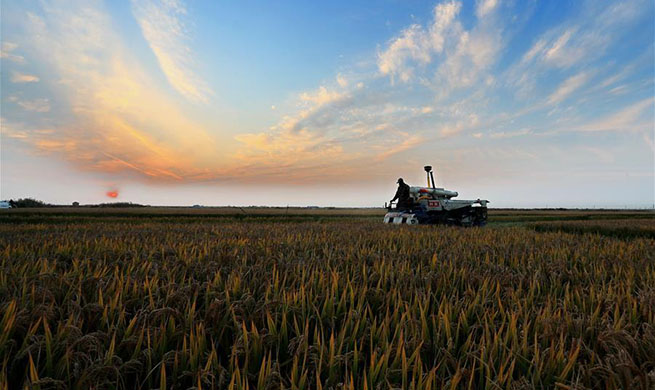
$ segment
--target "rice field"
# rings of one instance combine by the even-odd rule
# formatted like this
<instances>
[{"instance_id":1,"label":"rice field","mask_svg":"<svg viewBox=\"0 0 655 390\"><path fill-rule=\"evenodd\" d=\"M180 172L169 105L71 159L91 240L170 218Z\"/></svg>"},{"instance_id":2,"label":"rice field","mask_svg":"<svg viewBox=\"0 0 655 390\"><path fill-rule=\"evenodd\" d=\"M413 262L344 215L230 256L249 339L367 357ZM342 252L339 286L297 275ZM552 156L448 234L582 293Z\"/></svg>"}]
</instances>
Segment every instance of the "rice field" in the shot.
<instances>
[{"instance_id":1,"label":"rice field","mask_svg":"<svg viewBox=\"0 0 655 390\"><path fill-rule=\"evenodd\" d=\"M538 231L558 231L583 234L584 233L594 233L609 236L628 238L641 237L655 239L655 219L606 219L602 220L572 221L538 222L532 226Z\"/></svg>"},{"instance_id":2,"label":"rice field","mask_svg":"<svg viewBox=\"0 0 655 390\"><path fill-rule=\"evenodd\" d=\"M517 212L514 220L499 212L486 228L387 226L375 214L241 217L226 215L158 215L71 214L50 212L0 214L0 388L66 389L481 389L655 389L655 242L653 213L615 217L549 219L536 222ZM614 234L625 227L647 231L646 235Z\"/></svg>"}]
</instances>

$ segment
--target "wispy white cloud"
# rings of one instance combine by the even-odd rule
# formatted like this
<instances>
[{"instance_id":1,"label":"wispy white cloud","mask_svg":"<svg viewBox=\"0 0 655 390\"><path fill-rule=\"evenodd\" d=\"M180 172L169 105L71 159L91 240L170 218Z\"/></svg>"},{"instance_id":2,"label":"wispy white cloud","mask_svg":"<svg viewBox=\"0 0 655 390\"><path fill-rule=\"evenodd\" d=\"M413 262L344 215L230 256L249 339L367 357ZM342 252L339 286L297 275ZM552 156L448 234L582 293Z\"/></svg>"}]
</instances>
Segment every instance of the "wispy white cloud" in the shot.
<instances>
[{"instance_id":1,"label":"wispy white cloud","mask_svg":"<svg viewBox=\"0 0 655 390\"><path fill-rule=\"evenodd\" d=\"M499 1L497 0L479 0L477 1L476 10L476 14L478 18L482 18L491 13L498 5Z\"/></svg>"},{"instance_id":2,"label":"wispy white cloud","mask_svg":"<svg viewBox=\"0 0 655 390\"><path fill-rule=\"evenodd\" d=\"M20 55L12 53L19 46L15 43L11 42L3 41L0 50L0 58L6 59L18 63L24 63L25 61L24 57Z\"/></svg>"},{"instance_id":3,"label":"wispy white cloud","mask_svg":"<svg viewBox=\"0 0 655 390\"><path fill-rule=\"evenodd\" d=\"M38 76L27 74L13 71L12 74L11 81L14 83L32 83L37 82L40 80Z\"/></svg>"},{"instance_id":4,"label":"wispy white cloud","mask_svg":"<svg viewBox=\"0 0 655 390\"><path fill-rule=\"evenodd\" d=\"M10 96L8 100L16 104L22 108L27 111L37 112L41 113L50 111L50 104L49 99L45 98L40 98L32 100L27 100L21 99L16 96Z\"/></svg>"},{"instance_id":5,"label":"wispy white cloud","mask_svg":"<svg viewBox=\"0 0 655 390\"><path fill-rule=\"evenodd\" d=\"M498 139L511 138L523 136L532 134L532 131L529 129L520 129L522 130L512 131L507 131L493 132L489 134L489 137L493 139Z\"/></svg>"},{"instance_id":6,"label":"wispy white cloud","mask_svg":"<svg viewBox=\"0 0 655 390\"><path fill-rule=\"evenodd\" d=\"M468 115L468 116L453 123L442 126L439 134L443 137L449 137L460 133L466 130L472 130L477 128L480 123L480 120L477 114L472 113Z\"/></svg>"},{"instance_id":7,"label":"wispy white cloud","mask_svg":"<svg viewBox=\"0 0 655 390\"><path fill-rule=\"evenodd\" d=\"M411 149L419 145L424 141L424 137L417 135L411 135L406 133L402 135L404 135L404 139L400 140L400 142L390 145L381 147L384 149L375 157L376 161L380 162L386 160L395 155L400 153Z\"/></svg>"},{"instance_id":8,"label":"wispy white cloud","mask_svg":"<svg viewBox=\"0 0 655 390\"><path fill-rule=\"evenodd\" d=\"M619 95L624 94L628 92L628 86L626 85L620 85L618 86L613 88L608 91L609 94L615 95Z\"/></svg>"},{"instance_id":9,"label":"wispy white cloud","mask_svg":"<svg viewBox=\"0 0 655 390\"><path fill-rule=\"evenodd\" d=\"M244 145L244 149L253 149L264 140L282 139L295 146L305 144L314 149L320 146L313 141L319 140L332 150L334 145L341 145L339 161L350 161L361 158L372 158L380 162L408 151L435 137L448 138L480 128L481 122L476 109L480 104L479 91L473 91L470 97L451 105L426 103L443 95L445 90L471 87L479 80L485 89L494 83L494 77L487 71L496 60L501 47L501 29L491 17L497 7L496 3L480 4L480 17L488 17L469 31L464 30L458 18L462 3L452 1L439 3L434 7L433 18L427 26L412 25L401 31L398 36L390 40L385 48L377 53L377 73L390 77L392 82L388 83L374 75L349 78L347 84L338 73L336 80L340 88L321 86L315 91L299 94L299 100L303 109L293 115L288 115L268 132L236 137ZM419 105L406 105L408 88L420 88L428 100ZM284 155L298 155L299 151L291 150ZM403 83L394 83L397 78ZM416 95L416 89L410 93Z\"/></svg>"},{"instance_id":10,"label":"wispy white cloud","mask_svg":"<svg viewBox=\"0 0 655 390\"><path fill-rule=\"evenodd\" d=\"M407 131L406 126L417 127L412 121L431 114L434 109L428 106L411 107L400 105L388 95L390 91L380 90L379 86L363 87L361 79L354 79L347 87L324 85L316 90L299 94L297 98L297 106L301 107L296 113L285 116L282 120L265 132L236 135L235 139L243 145L236 154L242 161L257 162L258 168L268 172L274 172L282 166L289 177L301 176L309 165L320 170L326 179L337 180L343 170L360 172L370 170L364 162L373 160L381 163L418 146L426 138L416 131Z\"/></svg>"},{"instance_id":11,"label":"wispy white cloud","mask_svg":"<svg viewBox=\"0 0 655 390\"><path fill-rule=\"evenodd\" d=\"M182 0L132 0L133 11L144 37L155 55L161 68L169 82L177 91L190 100L201 102L207 102L212 92L206 84L194 71L194 63L192 50L188 45L188 36L185 24L183 19L187 12Z\"/></svg>"},{"instance_id":12,"label":"wispy white cloud","mask_svg":"<svg viewBox=\"0 0 655 390\"><path fill-rule=\"evenodd\" d=\"M575 131L596 132L601 131L652 131L654 126L653 119L655 112L655 98L652 97L641 100L621 109L614 113L602 118L588 122L582 125L577 126L571 129Z\"/></svg>"},{"instance_id":13,"label":"wispy white cloud","mask_svg":"<svg viewBox=\"0 0 655 390\"><path fill-rule=\"evenodd\" d=\"M655 152L655 142L653 138L653 134L649 134L648 132L644 132L643 135L644 142L648 145L653 152Z\"/></svg>"},{"instance_id":14,"label":"wispy white cloud","mask_svg":"<svg viewBox=\"0 0 655 390\"><path fill-rule=\"evenodd\" d=\"M346 77L340 73L336 75L336 80L340 87L344 88L348 86L348 81Z\"/></svg>"},{"instance_id":15,"label":"wispy white cloud","mask_svg":"<svg viewBox=\"0 0 655 390\"><path fill-rule=\"evenodd\" d=\"M380 72L393 78L397 77L404 82L409 81L412 77L416 66L426 65L431 62L434 55L442 52L446 41L450 35L457 34L462 27L455 20L461 9L461 3L456 1L449 1L437 5L434 9L434 18L430 26L426 28L418 24L414 24L403 30L398 37L394 38L388 43L387 48L378 54L377 66Z\"/></svg>"},{"instance_id":16,"label":"wispy white cloud","mask_svg":"<svg viewBox=\"0 0 655 390\"><path fill-rule=\"evenodd\" d=\"M209 160L220 149L206 131L184 115L177 104L169 98L127 51L114 31L108 14L101 4L81 1L74 2L45 1L40 12L27 14L25 40L19 44L29 48L34 55L34 59L54 73L59 81L49 86L59 104L67 105L72 114L65 125L57 125L55 133L41 133L25 128L31 134L27 139L38 151L46 153L66 153L62 156L84 169L119 174L128 170L157 180L186 179L205 174ZM50 99L23 100L16 98L16 103L26 110L45 112L50 109Z\"/></svg>"},{"instance_id":17,"label":"wispy white cloud","mask_svg":"<svg viewBox=\"0 0 655 390\"><path fill-rule=\"evenodd\" d=\"M29 133L28 132L16 127L13 123L10 123L5 117L0 117L0 134L4 137L18 139L23 140L29 137Z\"/></svg>"},{"instance_id":18,"label":"wispy white cloud","mask_svg":"<svg viewBox=\"0 0 655 390\"><path fill-rule=\"evenodd\" d=\"M421 26L416 24L409 27L402 32L401 36L395 39L384 52L380 53L378 57L378 66L381 73L386 75L399 76L400 80L405 82L409 81L413 74L414 63L426 65L431 59L431 43L426 33Z\"/></svg>"},{"instance_id":19,"label":"wispy white cloud","mask_svg":"<svg viewBox=\"0 0 655 390\"><path fill-rule=\"evenodd\" d=\"M524 54L521 60L521 64L525 64L533 60L538 54L543 52L547 42L543 38L535 42L533 46Z\"/></svg>"},{"instance_id":20,"label":"wispy white cloud","mask_svg":"<svg viewBox=\"0 0 655 390\"><path fill-rule=\"evenodd\" d=\"M287 177L294 177L304 171L310 166L317 170L328 162L343 161L347 159L342 144L329 132L334 121L331 117L335 106L345 99L349 99L348 94L336 92L333 88L322 86L315 91L301 93L298 97L298 105L304 108L294 114L285 115L280 122L274 125L267 131L256 133L248 133L236 135L234 139L242 145L237 150L234 156L242 165L257 164L259 172L264 172L269 178L278 177L279 169L284 166Z\"/></svg>"},{"instance_id":21,"label":"wispy white cloud","mask_svg":"<svg viewBox=\"0 0 655 390\"><path fill-rule=\"evenodd\" d=\"M643 68L652 69L653 47L647 48L643 52L625 64L611 64L606 67L604 74L604 79L595 85L595 89L600 90L610 88L610 90L624 86L627 88L630 82L626 80ZM615 86L619 82L624 83L620 86Z\"/></svg>"},{"instance_id":22,"label":"wispy white cloud","mask_svg":"<svg viewBox=\"0 0 655 390\"><path fill-rule=\"evenodd\" d=\"M415 23L402 31L400 35L390 40L385 49L378 53L377 65L380 73L391 77L392 82L399 78L403 83L416 79L439 90L441 96L447 95L451 90L470 87L482 80L492 82L493 78L488 75L489 68L498 58L502 45L502 34L503 26L491 17L498 8L498 0L486 0L477 2L476 13L478 21L470 30L466 30L458 18L463 4L457 1L450 1L437 4L434 9L433 18L426 27Z\"/></svg>"},{"instance_id":23,"label":"wispy white cloud","mask_svg":"<svg viewBox=\"0 0 655 390\"><path fill-rule=\"evenodd\" d=\"M317 106L321 106L327 103L333 102L338 100L344 97L345 95L336 91L329 91L325 86L321 86L317 91L313 92L303 92L300 96L301 101L313 103ZM339 80L337 77L337 81Z\"/></svg>"},{"instance_id":24,"label":"wispy white cloud","mask_svg":"<svg viewBox=\"0 0 655 390\"><path fill-rule=\"evenodd\" d=\"M556 104L561 102L568 97L573 93L580 88L587 82L589 76L586 72L582 72L570 77L563 82L547 99L548 104Z\"/></svg>"},{"instance_id":25,"label":"wispy white cloud","mask_svg":"<svg viewBox=\"0 0 655 390\"><path fill-rule=\"evenodd\" d=\"M646 1L640 0L630 0L616 3L605 7L600 3L590 2L584 10L585 17L578 21L565 21L561 25L548 30L537 39L531 49L526 52L521 62L525 63L534 60L547 65L562 68L568 68L581 63L588 63L602 55L610 44L615 40L614 36L616 31L639 16L639 10Z\"/></svg>"},{"instance_id":26,"label":"wispy white cloud","mask_svg":"<svg viewBox=\"0 0 655 390\"><path fill-rule=\"evenodd\" d=\"M234 157L244 165L253 165L266 172L267 176L284 167L287 175L292 176L308 166L325 166L327 162L343 158L343 150L342 146L326 137L303 129L293 132L245 134L237 135L236 140L242 143L245 147L238 150Z\"/></svg>"},{"instance_id":27,"label":"wispy white cloud","mask_svg":"<svg viewBox=\"0 0 655 390\"><path fill-rule=\"evenodd\" d=\"M580 2L583 16L566 18L535 37L531 46L523 55L519 61L511 66L504 72L503 77L519 98L525 99L536 95L539 83L545 78L553 77L550 71L572 76L571 72L580 72L592 67L597 71L599 67L592 64L607 53L608 49L617 43L623 32L633 22L643 16L639 11L647 3L643 0L627 0L612 4L593 2ZM633 70L627 69L602 82L602 88L624 77ZM604 66L612 66L611 61ZM600 88L600 83L594 86Z\"/></svg>"},{"instance_id":28,"label":"wispy white cloud","mask_svg":"<svg viewBox=\"0 0 655 390\"><path fill-rule=\"evenodd\" d=\"M502 46L501 31L498 27L486 24L481 24L469 32L464 32L460 35L459 40L453 52L448 55L440 66L437 72L438 79L436 84L440 86L447 86L453 89L469 87L485 79L486 72L489 68L497 59L498 54ZM447 88L443 93L450 92Z\"/></svg>"},{"instance_id":29,"label":"wispy white cloud","mask_svg":"<svg viewBox=\"0 0 655 390\"><path fill-rule=\"evenodd\" d=\"M34 128L33 125L27 125L9 120L4 117L0 117L0 132L4 138L5 137L26 141L30 138L36 138L45 135L51 135L55 132L53 129L45 128Z\"/></svg>"},{"instance_id":30,"label":"wispy white cloud","mask_svg":"<svg viewBox=\"0 0 655 390\"><path fill-rule=\"evenodd\" d=\"M567 67L579 61L585 53L584 46L574 46L568 44L572 36L576 33L576 29L570 29L565 31L548 46L543 49L542 58L545 62L561 67Z\"/></svg>"}]
</instances>

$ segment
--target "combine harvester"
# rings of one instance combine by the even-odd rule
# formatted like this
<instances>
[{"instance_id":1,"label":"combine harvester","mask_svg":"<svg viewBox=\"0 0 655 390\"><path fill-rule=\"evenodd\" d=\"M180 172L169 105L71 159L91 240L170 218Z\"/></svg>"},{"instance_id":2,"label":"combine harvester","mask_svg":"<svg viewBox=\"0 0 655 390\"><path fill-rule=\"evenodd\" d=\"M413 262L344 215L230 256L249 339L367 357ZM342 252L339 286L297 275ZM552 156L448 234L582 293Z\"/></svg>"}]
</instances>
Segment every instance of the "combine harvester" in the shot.
<instances>
[{"instance_id":1,"label":"combine harvester","mask_svg":"<svg viewBox=\"0 0 655 390\"><path fill-rule=\"evenodd\" d=\"M428 187L410 186L410 198L406 206L393 208L393 202L384 205L388 211L384 218L384 223L413 225L422 224L440 224L460 226L485 226L487 219L487 208L488 200L453 200L452 198L457 197L459 193L441 188L436 188L431 166L424 166L427 176Z\"/></svg>"}]
</instances>

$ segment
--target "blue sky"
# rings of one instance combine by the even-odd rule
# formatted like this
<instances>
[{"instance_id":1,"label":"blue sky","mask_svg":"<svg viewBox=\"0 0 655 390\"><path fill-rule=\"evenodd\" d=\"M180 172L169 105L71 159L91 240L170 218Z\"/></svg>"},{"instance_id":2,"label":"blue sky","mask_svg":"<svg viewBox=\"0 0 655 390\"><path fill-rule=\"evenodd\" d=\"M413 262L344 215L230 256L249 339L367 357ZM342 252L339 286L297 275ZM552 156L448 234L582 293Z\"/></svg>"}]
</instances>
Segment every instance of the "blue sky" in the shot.
<instances>
[{"instance_id":1,"label":"blue sky","mask_svg":"<svg viewBox=\"0 0 655 390\"><path fill-rule=\"evenodd\" d=\"M423 164L436 166L438 184L460 192L462 198L488 198L495 207L652 207L654 201L654 11L652 1L419 1L254 2L158 0L126 1L45 0L41 1L2 1L1 198L33 197L57 203L110 201L106 192L118 191L118 200L163 205L317 205L372 206L384 203L394 193L396 177L402 176L411 184L423 184Z\"/></svg>"}]
</instances>

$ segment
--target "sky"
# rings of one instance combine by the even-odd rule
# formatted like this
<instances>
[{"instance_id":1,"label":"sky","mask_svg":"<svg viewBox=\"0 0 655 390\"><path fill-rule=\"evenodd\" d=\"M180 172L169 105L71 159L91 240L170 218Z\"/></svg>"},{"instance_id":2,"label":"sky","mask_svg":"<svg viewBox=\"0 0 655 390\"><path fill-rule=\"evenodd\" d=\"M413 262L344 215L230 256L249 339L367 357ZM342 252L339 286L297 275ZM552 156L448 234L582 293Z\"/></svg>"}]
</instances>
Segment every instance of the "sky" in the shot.
<instances>
[{"instance_id":1,"label":"sky","mask_svg":"<svg viewBox=\"0 0 655 390\"><path fill-rule=\"evenodd\" d=\"M0 199L30 197L57 204L123 201L155 205L380 206L394 195L398 176L411 185L425 185L424 164L435 167L437 186L458 191L461 199L489 199L492 207L574 207L653 208L655 203L655 12L652 0L592 1L447 0L315 1L53 0L1 1Z\"/></svg>"}]
</instances>

